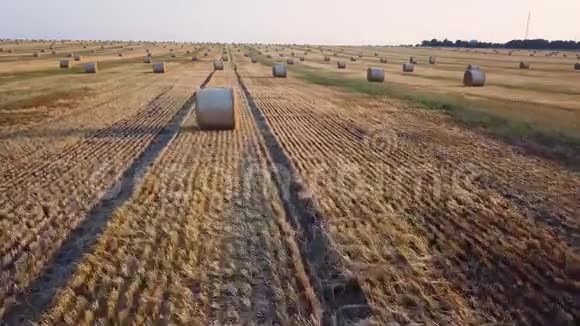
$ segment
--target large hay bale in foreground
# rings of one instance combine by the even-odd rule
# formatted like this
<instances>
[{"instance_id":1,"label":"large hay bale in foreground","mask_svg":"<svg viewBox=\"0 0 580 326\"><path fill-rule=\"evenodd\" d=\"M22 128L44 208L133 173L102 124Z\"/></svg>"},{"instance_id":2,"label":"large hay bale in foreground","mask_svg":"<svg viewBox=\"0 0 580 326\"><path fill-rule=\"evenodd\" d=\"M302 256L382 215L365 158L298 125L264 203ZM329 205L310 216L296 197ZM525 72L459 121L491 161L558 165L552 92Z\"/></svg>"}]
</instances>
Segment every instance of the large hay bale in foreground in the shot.
<instances>
[{"instance_id":1,"label":"large hay bale in foreground","mask_svg":"<svg viewBox=\"0 0 580 326\"><path fill-rule=\"evenodd\" d=\"M82 56L77 54L77 55L74 56L74 61L80 61L82 60Z\"/></svg>"},{"instance_id":2,"label":"large hay bale in foreground","mask_svg":"<svg viewBox=\"0 0 580 326\"><path fill-rule=\"evenodd\" d=\"M213 63L214 70L222 70L224 69L224 65L223 61L219 60L215 60Z\"/></svg>"},{"instance_id":3,"label":"large hay bale in foreground","mask_svg":"<svg viewBox=\"0 0 580 326\"><path fill-rule=\"evenodd\" d=\"M164 62L157 62L153 63L153 72L156 73L165 73L166 71L166 63Z\"/></svg>"},{"instance_id":4,"label":"large hay bale in foreground","mask_svg":"<svg viewBox=\"0 0 580 326\"><path fill-rule=\"evenodd\" d=\"M527 62L521 61L519 64L519 68L522 69L528 69L530 68L530 64Z\"/></svg>"},{"instance_id":5,"label":"large hay bale in foreground","mask_svg":"<svg viewBox=\"0 0 580 326\"><path fill-rule=\"evenodd\" d=\"M231 88L205 88L197 91L196 96L196 116L198 124L201 129L211 130L222 129L235 129L235 105L233 89Z\"/></svg>"},{"instance_id":6,"label":"large hay bale in foreground","mask_svg":"<svg viewBox=\"0 0 580 326\"><path fill-rule=\"evenodd\" d=\"M60 60L59 65L60 68L65 69L69 69L71 66L70 61L65 59L66 60Z\"/></svg>"},{"instance_id":7,"label":"large hay bale in foreground","mask_svg":"<svg viewBox=\"0 0 580 326\"><path fill-rule=\"evenodd\" d=\"M414 70L414 64L410 63L404 63L402 66L402 71L405 72L413 72Z\"/></svg>"},{"instance_id":8,"label":"large hay bale in foreground","mask_svg":"<svg viewBox=\"0 0 580 326\"><path fill-rule=\"evenodd\" d=\"M345 69L346 67L346 62L344 61L337 61L337 68L340 69Z\"/></svg>"},{"instance_id":9,"label":"large hay bale in foreground","mask_svg":"<svg viewBox=\"0 0 580 326\"><path fill-rule=\"evenodd\" d=\"M278 78L286 78L287 74L287 66L283 63L275 63L272 68L272 71L273 77Z\"/></svg>"},{"instance_id":10,"label":"large hay bale in foreground","mask_svg":"<svg viewBox=\"0 0 580 326\"><path fill-rule=\"evenodd\" d=\"M84 69L85 73L97 73L98 71L98 64L95 62L84 63Z\"/></svg>"},{"instance_id":11,"label":"large hay bale in foreground","mask_svg":"<svg viewBox=\"0 0 580 326\"><path fill-rule=\"evenodd\" d=\"M152 62L152 58L150 56L146 56L145 58L144 56L144 60L143 62L148 64Z\"/></svg>"},{"instance_id":12,"label":"large hay bale in foreground","mask_svg":"<svg viewBox=\"0 0 580 326\"><path fill-rule=\"evenodd\" d=\"M375 68L371 67L367 69L367 80L370 82L384 82L385 75L384 70L385 69L379 68Z\"/></svg>"},{"instance_id":13,"label":"large hay bale in foreground","mask_svg":"<svg viewBox=\"0 0 580 326\"><path fill-rule=\"evenodd\" d=\"M470 87L483 87L485 84L486 79L485 74L481 69L472 69L470 70L466 70L464 74L463 83L465 86Z\"/></svg>"}]
</instances>

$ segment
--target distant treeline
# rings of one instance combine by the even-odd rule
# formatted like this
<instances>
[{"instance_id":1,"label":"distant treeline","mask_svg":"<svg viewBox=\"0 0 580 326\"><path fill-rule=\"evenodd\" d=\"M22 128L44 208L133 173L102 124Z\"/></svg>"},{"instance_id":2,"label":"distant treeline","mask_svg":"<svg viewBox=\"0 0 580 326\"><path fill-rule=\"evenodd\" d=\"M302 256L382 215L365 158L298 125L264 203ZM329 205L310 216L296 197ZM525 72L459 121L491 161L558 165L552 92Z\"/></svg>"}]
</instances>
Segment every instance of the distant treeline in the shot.
<instances>
[{"instance_id":1,"label":"distant treeline","mask_svg":"<svg viewBox=\"0 0 580 326\"><path fill-rule=\"evenodd\" d=\"M570 41L550 41L542 39L524 40L512 40L506 43L479 42L474 40L470 41L457 40L454 42L447 39L440 41L436 39L426 40L421 43L422 46L437 47L452 47L475 48L496 48L519 49L530 49L539 50L543 49L560 50L580 50L580 42Z\"/></svg>"}]
</instances>

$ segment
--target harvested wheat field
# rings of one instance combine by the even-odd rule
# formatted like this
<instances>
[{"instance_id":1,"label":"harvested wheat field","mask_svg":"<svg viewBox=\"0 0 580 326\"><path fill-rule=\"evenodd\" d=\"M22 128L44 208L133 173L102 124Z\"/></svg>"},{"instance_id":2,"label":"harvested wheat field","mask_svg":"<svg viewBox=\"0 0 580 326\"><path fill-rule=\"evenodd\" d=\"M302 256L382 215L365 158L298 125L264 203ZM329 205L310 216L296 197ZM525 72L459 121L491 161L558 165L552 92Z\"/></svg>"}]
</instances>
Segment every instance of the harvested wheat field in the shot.
<instances>
[{"instance_id":1,"label":"harvested wheat field","mask_svg":"<svg viewBox=\"0 0 580 326\"><path fill-rule=\"evenodd\" d=\"M469 52L436 49L153 43L153 42L0 42L0 320L9 325L574 325L580 322L580 176L573 156L576 143L561 150L569 160L511 142L483 128L475 128L440 110L424 110L421 102L381 90L391 83L422 95L422 92L489 102L494 114L526 121L543 131L556 124L566 137L576 137L580 107L577 74L566 63L533 62L530 69L520 70L517 54L513 64ZM207 130L200 127L195 106L197 93L202 88L231 88L235 129ZM461 85L463 68L468 64L479 64L488 73L485 88L468 88ZM285 78L273 78L272 63L307 52L303 61L294 60ZM364 75L369 65L385 69L385 82L357 91L359 85L368 85ZM510 113L505 104L512 95L525 97L533 111ZM167 70L162 74L142 59L152 52L152 62L166 62ZM58 62L70 53L81 56L81 63L70 59L71 68L61 69ZM419 60L413 72L401 72L401 64L413 56ZM98 62L97 74L84 74L83 63ZM336 60L357 57L338 72ZM333 82L337 77L365 84L342 84ZM36 58L31 53L47 48Z\"/></svg>"}]
</instances>

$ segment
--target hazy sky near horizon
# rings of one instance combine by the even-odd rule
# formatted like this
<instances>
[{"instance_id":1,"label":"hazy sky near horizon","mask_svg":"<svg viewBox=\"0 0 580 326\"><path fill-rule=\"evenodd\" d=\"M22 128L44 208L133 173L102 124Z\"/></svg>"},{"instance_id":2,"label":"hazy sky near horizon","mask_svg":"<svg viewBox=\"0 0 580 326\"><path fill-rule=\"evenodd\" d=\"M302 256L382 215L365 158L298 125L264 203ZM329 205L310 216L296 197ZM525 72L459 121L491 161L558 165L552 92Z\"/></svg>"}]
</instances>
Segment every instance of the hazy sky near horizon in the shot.
<instances>
[{"instance_id":1,"label":"hazy sky near horizon","mask_svg":"<svg viewBox=\"0 0 580 326\"><path fill-rule=\"evenodd\" d=\"M226 0L216 1L174 0L155 1L151 0L98 0L94 1L48 0L0 0L0 38L37 38L151 40L289 43L335 44L415 44L425 39L442 38L501 42L524 37L528 11L532 12L529 38L563 39L580 41L580 0L417 0L413 1L367 0L344 1L340 0L297 0L289 1L267 0Z\"/></svg>"}]
</instances>

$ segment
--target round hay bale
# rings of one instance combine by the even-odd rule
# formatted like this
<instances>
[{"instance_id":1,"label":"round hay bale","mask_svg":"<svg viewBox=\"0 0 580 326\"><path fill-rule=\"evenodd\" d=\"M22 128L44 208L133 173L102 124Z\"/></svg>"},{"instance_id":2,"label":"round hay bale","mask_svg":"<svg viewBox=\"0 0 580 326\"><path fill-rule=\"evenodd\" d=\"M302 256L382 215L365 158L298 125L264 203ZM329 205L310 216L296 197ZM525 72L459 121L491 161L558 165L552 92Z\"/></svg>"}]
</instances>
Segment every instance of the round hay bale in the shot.
<instances>
[{"instance_id":1,"label":"round hay bale","mask_svg":"<svg viewBox=\"0 0 580 326\"><path fill-rule=\"evenodd\" d=\"M224 65L223 61L219 60L215 60L213 63L214 70L224 70Z\"/></svg>"},{"instance_id":2,"label":"round hay bale","mask_svg":"<svg viewBox=\"0 0 580 326\"><path fill-rule=\"evenodd\" d=\"M324 61L328 61L327 62L331 60L329 56L324 56Z\"/></svg>"},{"instance_id":3,"label":"round hay bale","mask_svg":"<svg viewBox=\"0 0 580 326\"><path fill-rule=\"evenodd\" d=\"M51 51L51 54L54 55L56 54L56 51Z\"/></svg>"},{"instance_id":4,"label":"round hay bale","mask_svg":"<svg viewBox=\"0 0 580 326\"><path fill-rule=\"evenodd\" d=\"M253 57L250 59L251 63L257 63L257 61L258 61L256 57Z\"/></svg>"},{"instance_id":5,"label":"round hay bale","mask_svg":"<svg viewBox=\"0 0 580 326\"><path fill-rule=\"evenodd\" d=\"M187 49L186 54L190 54L191 52L192 51L188 50Z\"/></svg>"},{"instance_id":6,"label":"round hay bale","mask_svg":"<svg viewBox=\"0 0 580 326\"><path fill-rule=\"evenodd\" d=\"M350 60L352 62L356 62L357 61L356 57L351 57Z\"/></svg>"},{"instance_id":7,"label":"round hay bale","mask_svg":"<svg viewBox=\"0 0 580 326\"><path fill-rule=\"evenodd\" d=\"M576 70L580 70L580 63L576 63L574 66L575 71Z\"/></svg>"},{"instance_id":8,"label":"round hay bale","mask_svg":"<svg viewBox=\"0 0 580 326\"><path fill-rule=\"evenodd\" d=\"M60 60L59 65L59 67L63 69L67 69L71 68L71 65L69 60L63 59L65 60Z\"/></svg>"},{"instance_id":9,"label":"round hay bale","mask_svg":"<svg viewBox=\"0 0 580 326\"><path fill-rule=\"evenodd\" d=\"M224 61L228 61L229 59L227 55L226 56L222 56L222 60Z\"/></svg>"},{"instance_id":10,"label":"round hay bale","mask_svg":"<svg viewBox=\"0 0 580 326\"><path fill-rule=\"evenodd\" d=\"M410 63L404 63L402 66L402 71L405 72L413 72L414 70L414 64Z\"/></svg>"},{"instance_id":11,"label":"round hay bale","mask_svg":"<svg viewBox=\"0 0 580 326\"><path fill-rule=\"evenodd\" d=\"M466 70L464 74L463 83L465 86L470 87L483 87L485 84L486 79L485 74L482 70L478 69L473 69L469 70Z\"/></svg>"},{"instance_id":12,"label":"round hay bale","mask_svg":"<svg viewBox=\"0 0 580 326\"><path fill-rule=\"evenodd\" d=\"M118 54L119 57L123 57L125 55L122 53L118 53Z\"/></svg>"},{"instance_id":13,"label":"round hay bale","mask_svg":"<svg viewBox=\"0 0 580 326\"><path fill-rule=\"evenodd\" d=\"M152 56L152 53L148 52L150 53L146 53L148 54L145 56L150 57Z\"/></svg>"},{"instance_id":14,"label":"round hay bale","mask_svg":"<svg viewBox=\"0 0 580 326\"><path fill-rule=\"evenodd\" d=\"M204 57L207 57L208 55L208 53L206 51L204 54Z\"/></svg>"},{"instance_id":15,"label":"round hay bale","mask_svg":"<svg viewBox=\"0 0 580 326\"><path fill-rule=\"evenodd\" d=\"M432 56L430 56L428 60L428 63L431 64L435 64L436 62L436 58Z\"/></svg>"},{"instance_id":16,"label":"round hay bale","mask_svg":"<svg viewBox=\"0 0 580 326\"><path fill-rule=\"evenodd\" d=\"M388 61L386 57L381 57L380 59L380 63L387 63Z\"/></svg>"},{"instance_id":17,"label":"round hay bale","mask_svg":"<svg viewBox=\"0 0 580 326\"><path fill-rule=\"evenodd\" d=\"M275 63L272 68L272 73L274 78L286 78L287 74L287 66L283 63Z\"/></svg>"},{"instance_id":18,"label":"round hay bale","mask_svg":"<svg viewBox=\"0 0 580 326\"><path fill-rule=\"evenodd\" d=\"M33 55L31 56L36 57L40 57L40 54L37 52L33 52Z\"/></svg>"},{"instance_id":19,"label":"round hay bale","mask_svg":"<svg viewBox=\"0 0 580 326\"><path fill-rule=\"evenodd\" d=\"M466 70L480 70L480 67L477 65L469 64L466 68Z\"/></svg>"},{"instance_id":20,"label":"round hay bale","mask_svg":"<svg viewBox=\"0 0 580 326\"><path fill-rule=\"evenodd\" d=\"M41 53L45 53L45 49L41 49L40 51Z\"/></svg>"},{"instance_id":21,"label":"round hay bale","mask_svg":"<svg viewBox=\"0 0 580 326\"><path fill-rule=\"evenodd\" d=\"M194 61L194 62L199 60L197 55L193 55L192 57L192 61Z\"/></svg>"},{"instance_id":22,"label":"round hay bale","mask_svg":"<svg viewBox=\"0 0 580 326\"><path fill-rule=\"evenodd\" d=\"M385 74L384 69L380 68L373 68L371 67L367 69L367 80L370 82L384 82Z\"/></svg>"},{"instance_id":23,"label":"round hay bale","mask_svg":"<svg viewBox=\"0 0 580 326\"><path fill-rule=\"evenodd\" d=\"M285 54L281 53L280 52L279 57L284 57L284 55Z\"/></svg>"},{"instance_id":24,"label":"round hay bale","mask_svg":"<svg viewBox=\"0 0 580 326\"><path fill-rule=\"evenodd\" d=\"M166 71L166 63L164 62L157 62L153 63L153 72L156 73L165 73Z\"/></svg>"},{"instance_id":25,"label":"round hay bale","mask_svg":"<svg viewBox=\"0 0 580 326\"><path fill-rule=\"evenodd\" d=\"M267 56L266 54L266 58L272 58L272 55L268 54Z\"/></svg>"},{"instance_id":26,"label":"round hay bale","mask_svg":"<svg viewBox=\"0 0 580 326\"><path fill-rule=\"evenodd\" d=\"M288 65L292 65L294 64L294 60L292 58L288 58L286 61L286 62Z\"/></svg>"},{"instance_id":27,"label":"round hay bale","mask_svg":"<svg viewBox=\"0 0 580 326\"><path fill-rule=\"evenodd\" d=\"M195 105L197 122L199 127L206 130L235 129L235 105L233 89L231 88L205 88L197 91L196 96L196 101Z\"/></svg>"},{"instance_id":28,"label":"round hay bale","mask_svg":"<svg viewBox=\"0 0 580 326\"><path fill-rule=\"evenodd\" d=\"M77 54L77 55L74 56L74 61L80 61L82 60L82 56Z\"/></svg>"},{"instance_id":29,"label":"round hay bale","mask_svg":"<svg viewBox=\"0 0 580 326\"><path fill-rule=\"evenodd\" d=\"M176 54L174 53L172 53L171 56L172 58L176 58Z\"/></svg>"},{"instance_id":30,"label":"round hay bale","mask_svg":"<svg viewBox=\"0 0 580 326\"><path fill-rule=\"evenodd\" d=\"M95 62L84 63L84 69L85 73L97 73L98 71L98 64Z\"/></svg>"},{"instance_id":31,"label":"round hay bale","mask_svg":"<svg viewBox=\"0 0 580 326\"><path fill-rule=\"evenodd\" d=\"M152 62L152 58L150 56L146 56L145 55L144 60L143 62L149 64Z\"/></svg>"},{"instance_id":32,"label":"round hay bale","mask_svg":"<svg viewBox=\"0 0 580 326\"><path fill-rule=\"evenodd\" d=\"M295 52L291 52L291 56L295 57L293 56L295 56Z\"/></svg>"},{"instance_id":33,"label":"round hay bale","mask_svg":"<svg viewBox=\"0 0 580 326\"><path fill-rule=\"evenodd\" d=\"M414 56L410 56L409 61L409 63L413 64L417 64L417 60Z\"/></svg>"},{"instance_id":34,"label":"round hay bale","mask_svg":"<svg viewBox=\"0 0 580 326\"><path fill-rule=\"evenodd\" d=\"M346 62L344 61L337 61L337 68L340 69L345 69L346 67Z\"/></svg>"},{"instance_id":35,"label":"round hay bale","mask_svg":"<svg viewBox=\"0 0 580 326\"><path fill-rule=\"evenodd\" d=\"M375 57L378 57L379 54L376 52L374 54Z\"/></svg>"},{"instance_id":36,"label":"round hay bale","mask_svg":"<svg viewBox=\"0 0 580 326\"><path fill-rule=\"evenodd\" d=\"M530 64L527 62L521 61L519 64L519 68L522 69L528 69L530 68Z\"/></svg>"},{"instance_id":37,"label":"round hay bale","mask_svg":"<svg viewBox=\"0 0 580 326\"><path fill-rule=\"evenodd\" d=\"M12 53L15 51L13 49L9 49L8 52L8 53Z\"/></svg>"},{"instance_id":38,"label":"round hay bale","mask_svg":"<svg viewBox=\"0 0 580 326\"><path fill-rule=\"evenodd\" d=\"M305 57L304 56L300 56L299 59L301 61L305 61Z\"/></svg>"}]
</instances>

